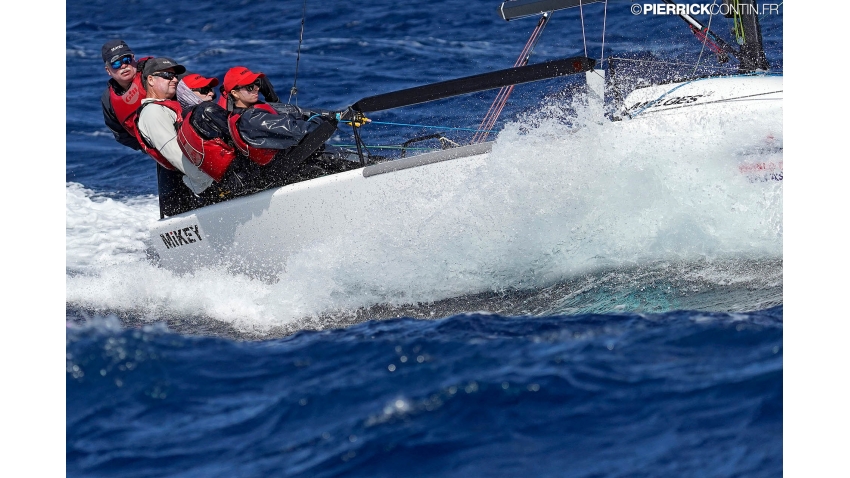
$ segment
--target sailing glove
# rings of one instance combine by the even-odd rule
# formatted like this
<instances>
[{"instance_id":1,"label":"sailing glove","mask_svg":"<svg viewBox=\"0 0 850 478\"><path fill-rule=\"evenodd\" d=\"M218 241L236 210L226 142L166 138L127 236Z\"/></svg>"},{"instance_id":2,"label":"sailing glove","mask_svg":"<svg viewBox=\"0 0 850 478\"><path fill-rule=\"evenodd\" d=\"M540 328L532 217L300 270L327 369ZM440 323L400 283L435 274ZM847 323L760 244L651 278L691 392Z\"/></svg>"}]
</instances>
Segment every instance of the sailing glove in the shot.
<instances>
[{"instance_id":1,"label":"sailing glove","mask_svg":"<svg viewBox=\"0 0 850 478\"><path fill-rule=\"evenodd\" d=\"M268 77L264 76L260 78L260 84L259 91L263 96L266 102L275 103L280 102L279 98L276 94L272 85Z\"/></svg>"}]
</instances>

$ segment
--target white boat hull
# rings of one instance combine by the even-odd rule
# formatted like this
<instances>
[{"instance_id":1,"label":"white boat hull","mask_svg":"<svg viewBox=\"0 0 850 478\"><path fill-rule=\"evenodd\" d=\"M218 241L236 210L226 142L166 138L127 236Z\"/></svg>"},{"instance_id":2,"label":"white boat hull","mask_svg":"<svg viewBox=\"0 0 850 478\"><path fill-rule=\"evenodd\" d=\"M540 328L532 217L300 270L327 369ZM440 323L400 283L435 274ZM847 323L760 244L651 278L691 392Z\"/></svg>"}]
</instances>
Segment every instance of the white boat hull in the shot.
<instances>
[{"instance_id":1,"label":"white boat hull","mask_svg":"<svg viewBox=\"0 0 850 478\"><path fill-rule=\"evenodd\" d=\"M429 195L436 197L444 186L462 187L464 181L474 181L474 170L487 164L491 143L398 160L290 185L202 208L157 221L151 226L151 238L162 266L177 273L192 271L201 267L220 266L256 277L273 278L286 268L288 257L330 237L358 237L367 224L371 230L388 220L382 212L381 204L403 195L420 195L425 203ZM637 90L626 98L624 105L635 118L613 124L634 127L637 123L664 116L667 124L682 128L682 140L687 141L689 129L700 127L702 119L710 116L728 122L730 128L759 128L761 123L769 125L756 133L773 137L765 139L767 147L778 147L778 164L746 164L739 161L729 165L757 179L781 179L782 109L782 77L737 77L707 79L680 84L656 86ZM498 217L499 207L495 206L491 214Z\"/></svg>"},{"instance_id":2,"label":"white boat hull","mask_svg":"<svg viewBox=\"0 0 850 478\"><path fill-rule=\"evenodd\" d=\"M728 77L709 77L686 82L640 88L630 93L622 103L628 116L635 118L653 115L681 115L684 119L688 116L708 112L714 113L720 110L732 121L740 117L735 116L743 113L743 118L753 117L761 110L771 111L781 107L783 96L783 76L767 76L741 75Z\"/></svg>"},{"instance_id":3,"label":"white boat hull","mask_svg":"<svg viewBox=\"0 0 850 478\"><path fill-rule=\"evenodd\" d=\"M327 176L212 205L158 221L152 226L151 235L162 265L178 273L194 270L202 266L223 265L232 270L262 277L272 277L284 268L286 257L317 241L347 233L356 234L359 224L381 222L380 208L366 207L387 199L388 194L407 191L415 195L424 188L439 188L443 177L456 177L482 164L487 157L486 153L397 170L389 163ZM408 158L409 165L418 158Z\"/></svg>"}]
</instances>

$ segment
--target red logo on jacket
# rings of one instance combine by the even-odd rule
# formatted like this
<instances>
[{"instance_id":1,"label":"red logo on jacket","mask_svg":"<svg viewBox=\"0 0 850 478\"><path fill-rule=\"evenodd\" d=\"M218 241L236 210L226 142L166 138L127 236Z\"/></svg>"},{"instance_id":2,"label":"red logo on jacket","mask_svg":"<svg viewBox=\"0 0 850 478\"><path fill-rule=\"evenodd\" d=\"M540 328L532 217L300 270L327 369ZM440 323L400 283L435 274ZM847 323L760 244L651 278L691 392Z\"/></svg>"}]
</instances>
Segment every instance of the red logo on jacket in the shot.
<instances>
[{"instance_id":1,"label":"red logo on jacket","mask_svg":"<svg viewBox=\"0 0 850 478\"><path fill-rule=\"evenodd\" d=\"M127 104L131 105L135 103L139 103L141 94L140 93L140 89L135 81L133 82L127 90L121 97L123 101Z\"/></svg>"}]
</instances>

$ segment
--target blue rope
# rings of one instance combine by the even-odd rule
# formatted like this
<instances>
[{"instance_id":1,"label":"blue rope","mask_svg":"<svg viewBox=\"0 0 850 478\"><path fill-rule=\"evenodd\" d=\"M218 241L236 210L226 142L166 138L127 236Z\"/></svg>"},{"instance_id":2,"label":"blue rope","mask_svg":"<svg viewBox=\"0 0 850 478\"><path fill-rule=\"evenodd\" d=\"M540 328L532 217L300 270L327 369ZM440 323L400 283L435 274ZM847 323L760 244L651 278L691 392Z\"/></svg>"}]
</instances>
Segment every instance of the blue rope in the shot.
<instances>
[{"instance_id":1,"label":"blue rope","mask_svg":"<svg viewBox=\"0 0 850 478\"><path fill-rule=\"evenodd\" d=\"M371 120L370 124L379 124L401 126L419 127L441 129L445 130L468 131L474 132L478 131L477 129L463 128L454 128L450 127L438 126L415 124L408 124L388 122L372 121ZM350 121L342 121L345 123L350 123ZM489 133L494 131L486 131Z\"/></svg>"},{"instance_id":2,"label":"blue rope","mask_svg":"<svg viewBox=\"0 0 850 478\"><path fill-rule=\"evenodd\" d=\"M400 145L392 145L376 146L367 146L368 148L385 149L396 149L417 150L428 151L439 150L439 148L410 147L404 147ZM331 144L331 146L340 147L354 147L357 145L349 144Z\"/></svg>"}]
</instances>

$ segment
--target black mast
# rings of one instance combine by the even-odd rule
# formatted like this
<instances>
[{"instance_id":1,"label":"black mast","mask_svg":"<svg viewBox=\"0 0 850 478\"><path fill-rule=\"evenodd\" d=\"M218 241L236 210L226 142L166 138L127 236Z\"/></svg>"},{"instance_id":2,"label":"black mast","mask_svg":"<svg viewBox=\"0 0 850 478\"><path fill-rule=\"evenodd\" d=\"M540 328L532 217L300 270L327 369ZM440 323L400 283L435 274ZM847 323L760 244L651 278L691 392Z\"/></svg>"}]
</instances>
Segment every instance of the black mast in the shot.
<instances>
[{"instance_id":1,"label":"black mast","mask_svg":"<svg viewBox=\"0 0 850 478\"><path fill-rule=\"evenodd\" d=\"M758 15L757 0L723 0L723 7L722 11L727 18L732 18L734 23L733 34L741 48L736 50L686 12L677 14L690 25L694 34L718 53L718 58L722 64L730 55L738 60L740 71L745 72L760 70L768 70L769 66L764 51ZM666 4L677 5L674 0L663 0Z\"/></svg>"},{"instance_id":2,"label":"black mast","mask_svg":"<svg viewBox=\"0 0 850 478\"><path fill-rule=\"evenodd\" d=\"M761 30L758 18L758 10L757 0L723 0L728 6L730 15L736 23L735 34L740 44L740 54L738 58L740 63L740 70L745 71L768 70L769 66L763 47Z\"/></svg>"}]
</instances>

